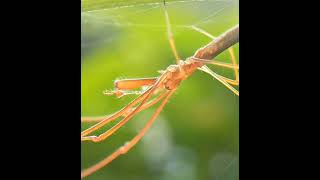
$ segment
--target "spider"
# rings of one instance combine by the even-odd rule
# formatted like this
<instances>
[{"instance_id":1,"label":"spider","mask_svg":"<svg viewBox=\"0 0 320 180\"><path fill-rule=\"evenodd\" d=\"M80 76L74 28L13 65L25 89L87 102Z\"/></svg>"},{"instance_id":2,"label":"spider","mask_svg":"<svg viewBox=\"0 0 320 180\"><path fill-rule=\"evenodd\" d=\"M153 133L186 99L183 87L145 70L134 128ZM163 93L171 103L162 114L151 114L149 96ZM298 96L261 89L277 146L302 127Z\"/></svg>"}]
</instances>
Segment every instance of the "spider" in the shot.
<instances>
[{"instance_id":1,"label":"spider","mask_svg":"<svg viewBox=\"0 0 320 180\"><path fill-rule=\"evenodd\" d=\"M105 92L106 95L114 95L120 98L120 97L131 94L139 94L139 96L123 108L114 114L101 117L82 117L81 122L92 121L96 121L96 124L81 132L81 141L86 141L99 142L105 140L130 120L138 113L152 106L161 101L159 106L146 124L134 138L126 143L110 155L96 164L81 172L81 177L83 178L95 172L108 164L122 154L126 153L139 142L139 141L146 133L152 125L170 98L179 86L183 80L187 79L191 75L197 70L203 71L209 74L219 81L235 94L239 96L239 91L232 86L239 86L239 66L236 61L234 52L232 46L239 42L239 25L234 26L216 38L207 32L195 26L192 26L193 29L207 36L213 40L205 46L197 50L194 55L183 61L179 56L176 48L168 14L164 1L164 10L168 37L170 46L176 60L176 64L170 65L167 69L160 71L161 76L157 77L136 79L126 79L115 81L115 90ZM235 75L235 79L229 79L214 72L205 65L207 64L211 64L222 67L232 69ZM124 117L118 123L108 130L98 136L89 136L94 132L109 123L121 117ZM226 63L217 61L212 59L228 48L230 54L232 63ZM137 88L144 87L149 87L145 90L139 91L133 91ZM152 99L152 95L157 97Z\"/></svg>"}]
</instances>

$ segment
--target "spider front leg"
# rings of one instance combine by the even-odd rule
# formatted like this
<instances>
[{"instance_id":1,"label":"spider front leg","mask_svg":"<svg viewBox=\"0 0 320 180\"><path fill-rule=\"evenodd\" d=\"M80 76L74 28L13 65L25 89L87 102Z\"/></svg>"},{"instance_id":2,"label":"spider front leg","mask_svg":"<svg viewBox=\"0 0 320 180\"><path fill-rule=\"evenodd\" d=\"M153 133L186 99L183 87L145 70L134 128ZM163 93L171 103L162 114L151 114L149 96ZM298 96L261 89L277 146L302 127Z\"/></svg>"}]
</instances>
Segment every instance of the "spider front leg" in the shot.
<instances>
[{"instance_id":1,"label":"spider front leg","mask_svg":"<svg viewBox=\"0 0 320 180\"><path fill-rule=\"evenodd\" d=\"M235 55L234 50L231 46L228 50L231 58L232 64L220 62L214 60L200 59L196 57L191 57L194 61L203 62L201 63L207 64L211 64L216 65L222 67L230 68L234 70L235 80L231 79L228 78L215 73L209 68L205 65L198 69L203 71L209 74L215 78L219 81L229 89L237 95L239 95L239 91L232 87L231 85L238 86L239 86L239 66L237 63ZM217 38L211 35L211 34L200 28L195 26L192 26L191 28L196 31L212 39L213 39Z\"/></svg>"},{"instance_id":2,"label":"spider front leg","mask_svg":"<svg viewBox=\"0 0 320 180\"><path fill-rule=\"evenodd\" d=\"M194 61L200 62L206 64L211 64L222 67L227 68L234 69L238 70L239 69L239 65L235 65L233 64L221 62L214 60L198 59L200 58L191 57L190 59ZM219 75L219 77L223 79L230 84L237 86L239 85L239 78L237 75L235 80L227 78L223 76ZM205 65L199 70L203 70L205 68L209 68ZM206 72L208 71L203 71Z\"/></svg>"},{"instance_id":3,"label":"spider front leg","mask_svg":"<svg viewBox=\"0 0 320 180\"><path fill-rule=\"evenodd\" d=\"M224 80L229 81L230 80L231 84L238 85L239 83L239 66L236 59L233 47L232 47L228 48L228 49L231 59L232 63L234 68L233 68L235 76L235 80L231 80L225 77ZM209 33L202 29L194 25L190 27L192 28L192 29L208 37L213 40L214 39L216 39L216 37L215 37ZM222 65L222 66L224 65L220 63L222 62L211 62L210 64L218 65ZM206 63L208 62L203 62Z\"/></svg>"},{"instance_id":4,"label":"spider front leg","mask_svg":"<svg viewBox=\"0 0 320 180\"><path fill-rule=\"evenodd\" d=\"M226 81L224 77L217 74L210 69L205 65L200 68L198 68L198 69L203 71L209 74L213 77L219 81L224 85L230 90L234 93L239 96L239 91L233 87Z\"/></svg>"}]
</instances>

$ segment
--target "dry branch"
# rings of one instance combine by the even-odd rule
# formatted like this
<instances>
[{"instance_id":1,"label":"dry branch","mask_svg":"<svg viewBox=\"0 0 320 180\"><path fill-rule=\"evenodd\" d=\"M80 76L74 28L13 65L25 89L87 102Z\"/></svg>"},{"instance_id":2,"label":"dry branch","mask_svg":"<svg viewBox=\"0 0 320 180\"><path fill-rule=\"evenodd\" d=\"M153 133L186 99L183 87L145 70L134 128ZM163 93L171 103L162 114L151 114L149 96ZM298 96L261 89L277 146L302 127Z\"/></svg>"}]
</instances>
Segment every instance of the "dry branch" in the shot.
<instances>
[{"instance_id":1,"label":"dry branch","mask_svg":"<svg viewBox=\"0 0 320 180\"><path fill-rule=\"evenodd\" d=\"M212 59L230 47L238 42L239 42L239 25L237 25L235 26L219 36L215 39L205 46L197 50L193 57L201 59L205 59L209 60Z\"/></svg>"}]
</instances>

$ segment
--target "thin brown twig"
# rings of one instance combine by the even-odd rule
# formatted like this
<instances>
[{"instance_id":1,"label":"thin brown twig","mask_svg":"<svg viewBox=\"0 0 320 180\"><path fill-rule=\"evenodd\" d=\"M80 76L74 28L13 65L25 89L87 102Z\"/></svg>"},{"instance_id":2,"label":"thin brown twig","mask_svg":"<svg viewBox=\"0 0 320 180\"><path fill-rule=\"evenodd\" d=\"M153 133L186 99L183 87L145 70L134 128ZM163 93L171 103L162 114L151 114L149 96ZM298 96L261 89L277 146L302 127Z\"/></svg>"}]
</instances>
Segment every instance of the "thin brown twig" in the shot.
<instances>
[{"instance_id":1,"label":"thin brown twig","mask_svg":"<svg viewBox=\"0 0 320 180\"><path fill-rule=\"evenodd\" d=\"M224 33L219 36L215 39L213 40L205 46L197 50L193 57L201 59L205 59L210 60L214 58L222 52L224 51L233 45L239 42L239 24L237 24L237 25L231 28Z\"/></svg>"}]
</instances>

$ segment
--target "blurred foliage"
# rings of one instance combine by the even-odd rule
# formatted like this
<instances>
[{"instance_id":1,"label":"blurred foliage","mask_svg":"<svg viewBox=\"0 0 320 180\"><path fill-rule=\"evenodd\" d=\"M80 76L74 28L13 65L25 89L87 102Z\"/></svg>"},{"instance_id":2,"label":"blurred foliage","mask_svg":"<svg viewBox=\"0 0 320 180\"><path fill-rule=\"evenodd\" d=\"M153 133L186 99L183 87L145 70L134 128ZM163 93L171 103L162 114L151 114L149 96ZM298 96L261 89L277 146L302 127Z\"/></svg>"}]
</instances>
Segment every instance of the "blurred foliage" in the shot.
<instances>
[{"instance_id":1,"label":"blurred foliage","mask_svg":"<svg viewBox=\"0 0 320 180\"><path fill-rule=\"evenodd\" d=\"M127 154L120 157L111 164L90 176L86 179L127 179L134 180L153 179L158 180L171 179L182 180L208 179L231 180L238 179L238 146L239 98L221 84L208 75L199 71L183 82L143 140ZM133 1L123 0L119 1L101 0L82 0L81 17L81 109L82 116L95 116L113 113L120 109L136 96L130 96L119 99L112 97L105 96L101 93L106 89L112 89L114 79L132 78L155 77L159 75L157 71L165 68L175 62L167 37L165 23L163 5L162 1L148 0ZM189 28L194 24L216 36L238 23L238 0L228 1L194 0L192 1L167 1L167 8L169 13L178 52L181 58L192 56L197 49L210 42L209 38ZM156 106L139 114L110 138L100 143L82 142L81 147L81 169L87 168L105 157L136 135L150 117ZM232 71L210 66L215 71L225 76L233 77ZM230 63L230 55L226 52L216 58L222 61ZM115 122L96 132L96 134L100 134L117 122ZM93 124L82 123L82 131ZM238 60L238 45L234 45L236 52Z\"/></svg>"}]
</instances>

